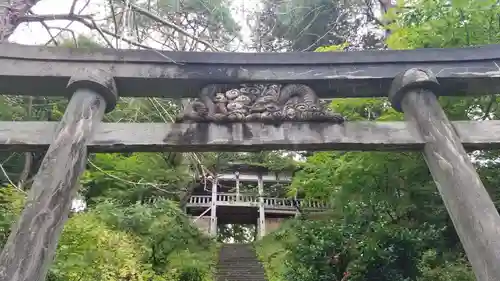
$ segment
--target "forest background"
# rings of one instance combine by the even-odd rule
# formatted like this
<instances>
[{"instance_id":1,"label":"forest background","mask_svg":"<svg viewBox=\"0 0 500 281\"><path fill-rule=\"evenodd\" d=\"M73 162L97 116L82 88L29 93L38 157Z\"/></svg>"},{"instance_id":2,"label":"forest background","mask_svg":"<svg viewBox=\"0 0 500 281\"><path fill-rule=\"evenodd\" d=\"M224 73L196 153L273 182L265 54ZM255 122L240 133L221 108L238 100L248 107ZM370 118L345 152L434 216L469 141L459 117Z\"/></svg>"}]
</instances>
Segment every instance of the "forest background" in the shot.
<instances>
[{"instance_id":1,"label":"forest background","mask_svg":"<svg viewBox=\"0 0 500 281\"><path fill-rule=\"evenodd\" d=\"M263 165L275 171L292 167L298 169L290 186L279 186L274 191L284 196L299 193L306 197L330 201L334 207L319 219L310 220L305 216L289 222L280 229L256 243L259 256L265 265L269 281L336 281L349 271L348 280L435 281L473 281L474 277L443 203L420 153L402 152L292 152L273 151L258 153L142 153L89 155L87 170L81 179L77 203L64 230L48 281L87 281L94 280L117 281L191 281L212 280L218 243L200 233L182 212L183 205L200 178L235 160ZM44 44L83 48L108 47L172 50L277 52L296 51L354 51L372 49L448 48L500 43L500 2L491 0L475 1L453 0L409 0L396 3L380 0L269 0L257 3L256 8L246 11L229 0L136 0L75 0L66 14L35 13L44 1L3 1L2 8L17 2L27 4L26 14L0 27L3 40L23 38L18 32L27 32L26 26L11 34L18 24L37 24L51 38ZM0 153L0 245L6 242L10 227L21 209L43 153ZM129 98L122 100L114 111L105 117L105 122L170 122L185 102L156 98ZM59 120L68 101L60 98L0 96L0 120ZM447 97L439 99L451 120L497 120L500 113L496 92L488 96L466 98ZM334 99L331 106L352 120L402 120L402 115L393 110L387 100L381 99ZM485 185L498 207L500 174L497 151L473 151L471 155ZM251 241L247 225L220 228L219 242L229 238L241 242ZM333 253L341 253L342 264L333 265L329 262ZM89 11L92 5L103 9Z\"/></svg>"}]
</instances>

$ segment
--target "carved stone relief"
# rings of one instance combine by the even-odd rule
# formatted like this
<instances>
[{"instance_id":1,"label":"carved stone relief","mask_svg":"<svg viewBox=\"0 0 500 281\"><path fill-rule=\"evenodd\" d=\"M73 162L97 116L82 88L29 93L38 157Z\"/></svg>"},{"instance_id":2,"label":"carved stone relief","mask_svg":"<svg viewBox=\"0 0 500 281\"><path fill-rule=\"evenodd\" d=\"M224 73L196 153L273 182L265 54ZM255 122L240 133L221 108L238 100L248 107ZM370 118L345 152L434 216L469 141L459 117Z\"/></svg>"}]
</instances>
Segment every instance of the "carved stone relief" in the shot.
<instances>
[{"instance_id":1,"label":"carved stone relief","mask_svg":"<svg viewBox=\"0 0 500 281\"><path fill-rule=\"evenodd\" d=\"M237 122L257 122L274 123L288 121L331 122L340 124L344 122L344 117L328 108L327 103L320 101L313 90L308 86L301 84L290 84L283 86L275 84L265 85L242 85L238 88L233 88L226 91L217 91L213 86L212 89L201 94L200 98L189 104L181 114L177 117L177 122L214 122L218 123Z\"/></svg>"}]
</instances>

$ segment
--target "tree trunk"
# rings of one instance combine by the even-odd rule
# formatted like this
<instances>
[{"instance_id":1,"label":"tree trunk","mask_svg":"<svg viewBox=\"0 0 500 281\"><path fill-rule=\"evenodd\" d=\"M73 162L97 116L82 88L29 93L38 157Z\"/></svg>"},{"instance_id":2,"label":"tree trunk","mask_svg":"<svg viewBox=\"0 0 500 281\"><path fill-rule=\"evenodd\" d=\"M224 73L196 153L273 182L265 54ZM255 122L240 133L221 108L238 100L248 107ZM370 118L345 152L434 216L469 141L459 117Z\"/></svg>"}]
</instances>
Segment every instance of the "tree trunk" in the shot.
<instances>
[{"instance_id":1,"label":"tree trunk","mask_svg":"<svg viewBox=\"0 0 500 281\"><path fill-rule=\"evenodd\" d=\"M32 7L37 4L41 0L0 0L0 43L7 41L9 37L13 34L18 25L19 25L18 18L22 16L25 16Z\"/></svg>"}]
</instances>

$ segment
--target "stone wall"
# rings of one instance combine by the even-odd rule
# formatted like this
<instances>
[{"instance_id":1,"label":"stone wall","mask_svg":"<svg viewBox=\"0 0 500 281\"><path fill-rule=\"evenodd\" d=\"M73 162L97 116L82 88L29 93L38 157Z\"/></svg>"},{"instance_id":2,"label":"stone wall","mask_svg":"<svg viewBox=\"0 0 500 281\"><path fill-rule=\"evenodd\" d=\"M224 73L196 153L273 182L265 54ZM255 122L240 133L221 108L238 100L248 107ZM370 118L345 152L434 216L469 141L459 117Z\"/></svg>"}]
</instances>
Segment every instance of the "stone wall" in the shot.
<instances>
[{"instance_id":1,"label":"stone wall","mask_svg":"<svg viewBox=\"0 0 500 281\"><path fill-rule=\"evenodd\" d=\"M207 235L210 235L210 216L204 216L196 220L196 222L194 222L195 226L199 228L200 230L201 231ZM191 221L195 220L198 217L194 216L190 216Z\"/></svg>"},{"instance_id":2,"label":"stone wall","mask_svg":"<svg viewBox=\"0 0 500 281\"><path fill-rule=\"evenodd\" d=\"M265 229L266 235L278 229L281 225L286 219L284 218L266 218L265 221Z\"/></svg>"}]
</instances>

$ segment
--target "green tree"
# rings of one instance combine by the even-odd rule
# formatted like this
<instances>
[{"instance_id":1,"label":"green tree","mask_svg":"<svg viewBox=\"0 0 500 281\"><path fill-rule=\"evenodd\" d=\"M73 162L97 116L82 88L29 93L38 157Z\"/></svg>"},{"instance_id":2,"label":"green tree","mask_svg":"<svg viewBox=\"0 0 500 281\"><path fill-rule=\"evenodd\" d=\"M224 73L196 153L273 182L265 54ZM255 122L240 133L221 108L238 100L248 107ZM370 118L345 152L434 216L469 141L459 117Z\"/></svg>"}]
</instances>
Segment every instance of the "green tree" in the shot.
<instances>
[{"instance_id":1,"label":"green tree","mask_svg":"<svg viewBox=\"0 0 500 281\"><path fill-rule=\"evenodd\" d=\"M311 1L297 0L290 1L272 0L265 1L263 10L256 12L252 36L254 48L258 51L312 51L321 46L341 44L348 41L350 46L366 48L381 47L381 36L377 34L376 30L367 28L374 19L371 5L366 5L369 1L338 1L316 0Z\"/></svg>"},{"instance_id":2,"label":"green tree","mask_svg":"<svg viewBox=\"0 0 500 281\"><path fill-rule=\"evenodd\" d=\"M94 209L100 219L116 230L132 233L139 237L144 254L142 258L145 263L150 265L155 274L172 278L177 278L182 281L210 280L215 260L216 245L213 240L203 234L191 224L174 201L159 199L149 204L138 203L133 205L110 201L101 202Z\"/></svg>"}]
</instances>

